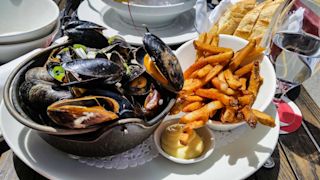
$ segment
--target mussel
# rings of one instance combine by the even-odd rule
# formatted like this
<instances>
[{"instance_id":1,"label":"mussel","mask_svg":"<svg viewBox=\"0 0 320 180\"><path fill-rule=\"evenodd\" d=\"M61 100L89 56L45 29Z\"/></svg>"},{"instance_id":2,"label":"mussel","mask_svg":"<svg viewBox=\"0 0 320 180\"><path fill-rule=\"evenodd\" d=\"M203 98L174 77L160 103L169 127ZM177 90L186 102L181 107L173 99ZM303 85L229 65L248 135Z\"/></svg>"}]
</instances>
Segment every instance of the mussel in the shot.
<instances>
[{"instance_id":1,"label":"mussel","mask_svg":"<svg viewBox=\"0 0 320 180\"><path fill-rule=\"evenodd\" d=\"M69 90L59 89L55 84L44 81L34 80L30 81L26 81L22 83L19 90L20 90L20 94L26 103L34 107L42 109L45 108L51 104L62 99L68 99L73 97Z\"/></svg>"},{"instance_id":2,"label":"mussel","mask_svg":"<svg viewBox=\"0 0 320 180\"><path fill-rule=\"evenodd\" d=\"M109 60L101 58L96 58L98 59L77 59L68 62L62 63L62 67L67 71L75 73L82 76L84 78L80 81L76 81L67 83L64 85L75 85L81 83L86 83L92 81L103 81L103 83L108 84L114 84L120 81L122 77L123 72L121 67L117 64Z\"/></svg>"},{"instance_id":3,"label":"mussel","mask_svg":"<svg viewBox=\"0 0 320 180\"><path fill-rule=\"evenodd\" d=\"M167 89L175 93L179 92L182 88L184 83L183 72L177 58L169 47L159 38L151 33L147 32L143 38L143 42L144 48L148 54L144 56L143 61L147 72L154 78L163 86Z\"/></svg>"},{"instance_id":4,"label":"mussel","mask_svg":"<svg viewBox=\"0 0 320 180\"><path fill-rule=\"evenodd\" d=\"M77 21L72 21L67 24L64 28L64 32L69 38L73 43L80 43L86 46L94 48L103 48L108 46L109 45L108 40L102 33L102 32L105 28L96 24L87 21L75 20Z\"/></svg>"},{"instance_id":5,"label":"mussel","mask_svg":"<svg viewBox=\"0 0 320 180\"><path fill-rule=\"evenodd\" d=\"M116 119L120 116L116 114L119 113L120 106L118 102L110 97L96 96L88 96L80 98L72 99L67 99L55 102L48 107L47 110L48 115L56 124L70 128L85 128L89 126L98 124Z\"/></svg>"}]
</instances>

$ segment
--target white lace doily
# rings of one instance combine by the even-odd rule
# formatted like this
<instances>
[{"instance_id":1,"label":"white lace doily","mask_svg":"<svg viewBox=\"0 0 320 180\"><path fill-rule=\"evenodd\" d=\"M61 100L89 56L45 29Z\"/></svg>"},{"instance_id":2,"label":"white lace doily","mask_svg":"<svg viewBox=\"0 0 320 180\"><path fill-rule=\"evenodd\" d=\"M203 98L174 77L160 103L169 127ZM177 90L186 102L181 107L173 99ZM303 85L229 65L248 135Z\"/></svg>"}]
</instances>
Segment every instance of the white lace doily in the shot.
<instances>
[{"instance_id":1,"label":"white lace doily","mask_svg":"<svg viewBox=\"0 0 320 180\"><path fill-rule=\"evenodd\" d=\"M134 167L142 165L150 161L154 158L158 156L158 151L155 145L153 140L153 136L150 136L149 138L139 145L134 148L120 154L110 156L102 157L83 157L72 155L68 155L73 159L79 160L78 161L78 162L86 164L90 166L94 166L98 168L115 169L125 169L129 167Z\"/></svg>"},{"instance_id":2,"label":"white lace doily","mask_svg":"<svg viewBox=\"0 0 320 180\"><path fill-rule=\"evenodd\" d=\"M110 156L102 157L83 157L72 155L68 155L73 159L77 160L78 162L99 168L114 169L125 169L130 167L134 167L142 165L158 156L158 151L155 145L153 140L153 136L151 136L141 144L132 149L129 150L120 154ZM239 138L246 130L247 126L242 126L230 131L213 131L215 136L215 148L217 149L231 143Z\"/></svg>"}]
</instances>

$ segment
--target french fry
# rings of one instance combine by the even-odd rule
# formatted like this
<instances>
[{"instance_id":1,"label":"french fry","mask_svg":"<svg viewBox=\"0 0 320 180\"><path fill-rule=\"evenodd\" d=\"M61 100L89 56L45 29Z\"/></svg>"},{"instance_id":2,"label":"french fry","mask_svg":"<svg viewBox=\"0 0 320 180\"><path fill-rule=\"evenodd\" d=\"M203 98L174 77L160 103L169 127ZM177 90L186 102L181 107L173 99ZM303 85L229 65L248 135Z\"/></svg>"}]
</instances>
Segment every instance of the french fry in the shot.
<instances>
[{"instance_id":1,"label":"french fry","mask_svg":"<svg viewBox=\"0 0 320 180\"><path fill-rule=\"evenodd\" d=\"M255 48L256 42L257 41L253 40L251 41L243 48L238 52L236 53L231 62L229 65L229 68L233 71L235 71L241 63L251 51Z\"/></svg>"},{"instance_id":2,"label":"french fry","mask_svg":"<svg viewBox=\"0 0 320 180\"><path fill-rule=\"evenodd\" d=\"M236 90L241 87L242 84L235 78L230 69L228 69L224 71L224 75L227 82L230 87L231 88L235 90Z\"/></svg>"},{"instance_id":3,"label":"french fry","mask_svg":"<svg viewBox=\"0 0 320 180\"><path fill-rule=\"evenodd\" d=\"M206 77L202 79L202 83L204 83L201 85L204 85L211 81L211 79L215 77L223 68L224 67L220 65L216 65L216 66L212 68L210 72L206 75Z\"/></svg>"},{"instance_id":4,"label":"french fry","mask_svg":"<svg viewBox=\"0 0 320 180\"><path fill-rule=\"evenodd\" d=\"M255 128L257 123L257 120L252 112L251 107L247 105L244 107L239 111L238 112L238 119L240 116L240 120L241 118L247 122L250 127Z\"/></svg>"},{"instance_id":5,"label":"french fry","mask_svg":"<svg viewBox=\"0 0 320 180\"><path fill-rule=\"evenodd\" d=\"M202 78L208 74L213 68L210 64L208 64L202 68L201 69L197 71L197 76L198 78Z\"/></svg>"},{"instance_id":6,"label":"french fry","mask_svg":"<svg viewBox=\"0 0 320 180\"><path fill-rule=\"evenodd\" d=\"M223 82L227 83L227 81L226 80L223 72L222 72L218 74L218 79ZM229 85L228 84L228 86L229 86Z\"/></svg>"},{"instance_id":7,"label":"french fry","mask_svg":"<svg viewBox=\"0 0 320 180\"><path fill-rule=\"evenodd\" d=\"M199 89L195 91L196 95L198 95L202 97L221 101L224 105L233 107L237 107L238 105L238 100L231 96L229 96L219 92L218 90L212 88L210 89Z\"/></svg>"},{"instance_id":8,"label":"french fry","mask_svg":"<svg viewBox=\"0 0 320 180\"><path fill-rule=\"evenodd\" d=\"M246 85L247 79L245 78L240 78L239 81L241 84L241 86L240 90L246 90Z\"/></svg>"},{"instance_id":9,"label":"french fry","mask_svg":"<svg viewBox=\"0 0 320 180\"><path fill-rule=\"evenodd\" d=\"M240 68L233 73L239 77L241 77L246 74L250 72L251 72L251 71L253 67L254 63L252 63L254 62L250 63Z\"/></svg>"},{"instance_id":10,"label":"french fry","mask_svg":"<svg viewBox=\"0 0 320 180\"><path fill-rule=\"evenodd\" d=\"M229 87L227 83L222 81L220 81L218 77L214 77L216 78L213 78L211 82L212 82L213 86L222 92L228 95L233 95L237 94L237 92L230 88Z\"/></svg>"},{"instance_id":11,"label":"french fry","mask_svg":"<svg viewBox=\"0 0 320 180\"><path fill-rule=\"evenodd\" d=\"M212 54L217 54L226 52L231 51L233 50L230 48L218 47L214 47L209 44L202 43L197 40L195 40L193 44L194 44L194 47L198 50L204 51L209 53Z\"/></svg>"},{"instance_id":12,"label":"french fry","mask_svg":"<svg viewBox=\"0 0 320 180\"><path fill-rule=\"evenodd\" d=\"M190 95L188 96L182 97L185 101L192 102L200 102L204 100L205 99L201 97L196 95Z\"/></svg>"},{"instance_id":13,"label":"french fry","mask_svg":"<svg viewBox=\"0 0 320 180\"><path fill-rule=\"evenodd\" d=\"M200 69L208 64L214 65L220 62L231 60L229 59L232 58L233 54L232 50L231 52L229 52L231 51L227 52L212 56L206 58L206 59L202 57L196 62L189 67L184 73L184 78L187 79L189 78L192 73L199 69Z\"/></svg>"},{"instance_id":14,"label":"french fry","mask_svg":"<svg viewBox=\"0 0 320 180\"><path fill-rule=\"evenodd\" d=\"M186 124L194 121L201 120L207 122L208 118L209 120L209 115L213 112L225 106L219 101L212 101L201 108L194 111L190 112L186 114L180 118L179 123L183 123Z\"/></svg>"},{"instance_id":15,"label":"french fry","mask_svg":"<svg viewBox=\"0 0 320 180\"><path fill-rule=\"evenodd\" d=\"M241 106L244 106L246 105L253 106L251 105L255 102L254 101L255 98L253 94L248 94L250 95L246 95L238 97L238 100Z\"/></svg>"},{"instance_id":16,"label":"french fry","mask_svg":"<svg viewBox=\"0 0 320 180\"><path fill-rule=\"evenodd\" d=\"M220 118L221 122L226 123L230 123L235 122L235 110L232 108L228 107L227 106L221 114Z\"/></svg>"},{"instance_id":17,"label":"french fry","mask_svg":"<svg viewBox=\"0 0 320 180\"><path fill-rule=\"evenodd\" d=\"M197 79L187 79L184 81L184 85L182 89L182 90L187 91L193 91L199 88L203 85L203 82L201 80Z\"/></svg>"},{"instance_id":18,"label":"french fry","mask_svg":"<svg viewBox=\"0 0 320 180\"><path fill-rule=\"evenodd\" d=\"M219 35L218 34L214 34L213 37L211 44L211 46L218 47L219 43Z\"/></svg>"},{"instance_id":19,"label":"french fry","mask_svg":"<svg viewBox=\"0 0 320 180\"><path fill-rule=\"evenodd\" d=\"M206 124L207 121L203 120L197 120L186 124L185 127L185 129L196 129L202 127ZM207 119L209 118L205 118L203 119Z\"/></svg>"},{"instance_id":20,"label":"french fry","mask_svg":"<svg viewBox=\"0 0 320 180\"><path fill-rule=\"evenodd\" d=\"M202 107L203 105L203 103L198 101L194 102L193 102L185 106L182 110L184 112L190 112L198 109Z\"/></svg>"},{"instance_id":21,"label":"french fry","mask_svg":"<svg viewBox=\"0 0 320 180\"><path fill-rule=\"evenodd\" d=\"M207 38L205 42L203 43L206 44L211 45L212 39L213 41L213 36L215 36L211 33L207 33Z\"/></svg>"},{"instance_id":22,"label":"french fry","mask_svg":"<svg viewBox=\"0 0 320 180\"><path fill-rule=\"evenodd\" d=\"M207 35L207 33L201 33L199 36L198 41L202 43L204 43ZM196 61L202 56L203 56L203 51L199 50L197 50L196 58L197 56Z\"/></svg>"},{"instance_id":23,"label":"french fry","mask_svg":"<svg viewBox=\"0 0 320 180\"><path fill-rule=\"evenodd\" d=\"M205 57L204 60L205 61L209 64L214 65L218 63L219 63L223 64L221 63L227 64L225 63L229 62L233 55L233 51L228 51L217 55L213 55Z\"/></svg>"},{"instance_id":24,"label":"french fry","mask_svg":"<svg viewBox=\"0 0 320 180\"><path fill-rule=\"evenodd\" d=\"M270 116L264 113L257 110L255 110L253 109L252 111L258 122L264 125L272 127L275 127L275 120Z\"/></svg>"},{"instance_id":25,"label":"french fry","mask_svg":"<svg viewBox=\"0 0 320 180\"><path fill-rule=\"evenodd\" d=\"M200 69L199 69L195 71L187 78L194 78L194 79L198 78L198 74L197 74Z\"/></svg>"},{"instance_id":26,"label":"french fry","mask_svg":"<svg viewBox=\"0 0 320 180\"><path fill-rule=\"evenodd\" d=\"M249 91L255 95L253 96L257 96L258 91L260 87L262 80L262 79L259 74L260 72L259 65L259 61L255 61L254 64L254 65L252 69L250 78L249 82L248 91Z\"/></svg>"}]
</instances>

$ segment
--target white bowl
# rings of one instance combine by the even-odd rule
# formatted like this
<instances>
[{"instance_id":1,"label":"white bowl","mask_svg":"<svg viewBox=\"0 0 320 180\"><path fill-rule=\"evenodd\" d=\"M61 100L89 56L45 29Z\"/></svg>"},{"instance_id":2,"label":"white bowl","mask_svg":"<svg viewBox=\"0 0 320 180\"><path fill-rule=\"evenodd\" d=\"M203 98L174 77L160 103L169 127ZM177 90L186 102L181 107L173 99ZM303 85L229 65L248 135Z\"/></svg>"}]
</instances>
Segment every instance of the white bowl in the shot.
<instances>
[{"instance_id":1,"label":"white bowl","mask_svg":"<svg viewBox=\"0 0 320 180\"><path fill-rule=\"evenodd\" d=\"M158 27L167 25L173 21L177 16L186 11L192 9L195 4L196 0L183 0L182 2L170 5L150 5L130 4L130 8L133 19L136 25L140 26L145 23L148 27ZM115 10L126 23L132 24L131 17L128 8L128 4L124 2L117 2L113 0L103 0L104 4L105 3ZM101 9L101 4L95 0L88 0L90 6L96 9Z\"/></svg>"},{"instance_id":2,"label":"white bowl","mask_svg":"<svg viewBox=\"0 0 320 180\"><path fill-rule=\"evenodd\" d=\"M260 65L260 74L263 78L263 83L260 88L256 99L252 107L252 108L256 109L260 111L265 111L269 104L271 103L275 93L276 87L276 77L275 73L274 68L268 57L264 56L262 61ZM181 66L184 72L191 64L195 62L196 52L193 45L193 40L187 42L177 49L176 54L180 62ZM239 37L228 35L220 34L219 46L231 48L235 51L239 50L249 42ZM234 123L228 123L224 124L220 122L214 121L208 121L208 126L215 130L225 131L233 129L247 123L244 122Z\"/></svg>"},{"instance_id":3,"label":"white bowl","mask_svg":"<svg viewBox=\"0 0 320 180\"><path fill-rule=\"evenodd\" d=\"M41 48L48 47L52 41L53 38L58 31L60 26L59 27L60 22L56 23L56 26L49 34L39 38L40 39L37 39L25 42L9 44L0 45L0 55L1 53L0 60L0 64L5 63L17 58L26 53L37 48Z\"/></svg>"},{"instance_id":4,"label":"white bowl","mask_svg":"<svg viewBox=\"0 0 320 180\"><path fill-rule=\"evenodd\" d=\"M203 139L204 143L204 151L201 156L191 159L183 159L174 157L168 154L163 150L162 151L161 143L160 141L162 132L170 125L178 123L179 119L171 119L169 120L164 120L159 126L154 133L154 141L157 148L160 154L166 158L174 162L182 164L190 164L202 161L211 155L214 149L215 143L214 135L212 131L206 127L203 127L196 130L199 136Z\"/></svg>"},{"instance_id":5,"label":"white bowl","mask_svg":"<svg viewBox=\"0 0 320 180\"><path fill-rule=\"evenodd\" d=\"M52 31L55 26L59 16L59 9L57 5L51 0L1 0L0 11L0 44L9 44L19 42L23 42L38 39L48 34Z\"/></svg>"}]
</instances>

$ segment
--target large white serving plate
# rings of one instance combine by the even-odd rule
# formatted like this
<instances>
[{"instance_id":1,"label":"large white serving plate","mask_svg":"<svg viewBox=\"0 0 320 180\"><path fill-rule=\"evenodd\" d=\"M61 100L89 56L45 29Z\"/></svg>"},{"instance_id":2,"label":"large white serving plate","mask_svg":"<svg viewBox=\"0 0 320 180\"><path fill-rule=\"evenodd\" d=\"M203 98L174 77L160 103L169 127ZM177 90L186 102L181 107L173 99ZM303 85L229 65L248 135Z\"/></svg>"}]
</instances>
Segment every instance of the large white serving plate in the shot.
<instances>
[{"instance_id":1,"label":"large white serving plate","mask_svg":"<svg viewBox=\"0 0 320 180\"><path fill-rule=\"evenodd\" d=\"M146 31L144 27L136 27L123 21L117 13L111 8L105 4L100 2L100 6L98 10L94 9L96 7L90 7L89 3L85 0L79 6L77 11L79 19L88 21L93 22L107 28L103 33L107 36L111 36L118 35L122 36L129 43L135 45L142 45L142 39L143 35ZM160 37L166 44L171 45L180 44L199 36L194 27L195 9L191 10L183 13L176 18L173 22L168 25L161 27L149 27L150 32ZM98 4L101 0L96 0Z\"/></svg>"},{"instance_id":2,"label":"large white serving plate","mask_svg":"<svg viewBox=\"0 0 320 180\"><path fill-rule=\"evenodd\" d=\"M141 180L148 179L158 180L163 179L171 179L175 180L179 179L190 180L199 179L203 180L210 179L214 179L218 180L223 179L243 179L249 176L259 169L272 153L277 143L279 131L279 121L276 117L276 128L271 128L258 125L256 129L248 129L234 142L220 148L215 149L212 155L202 162L190 165L183 165L172 162L160 156L150 162L135 168L130 168L123 170L110 170L88 166L68 157L68 154L62 152L52 147L40 138L35 131L33 131L19 123L9 114L2 101L0 108L0 128L7 143L18 157L30 167L42 175L50 179L116 179L127 180L137 179ZM275 107L272 105L265 111L269 114L275 117L276 113Z\"/></svg>"}]
</instances>

